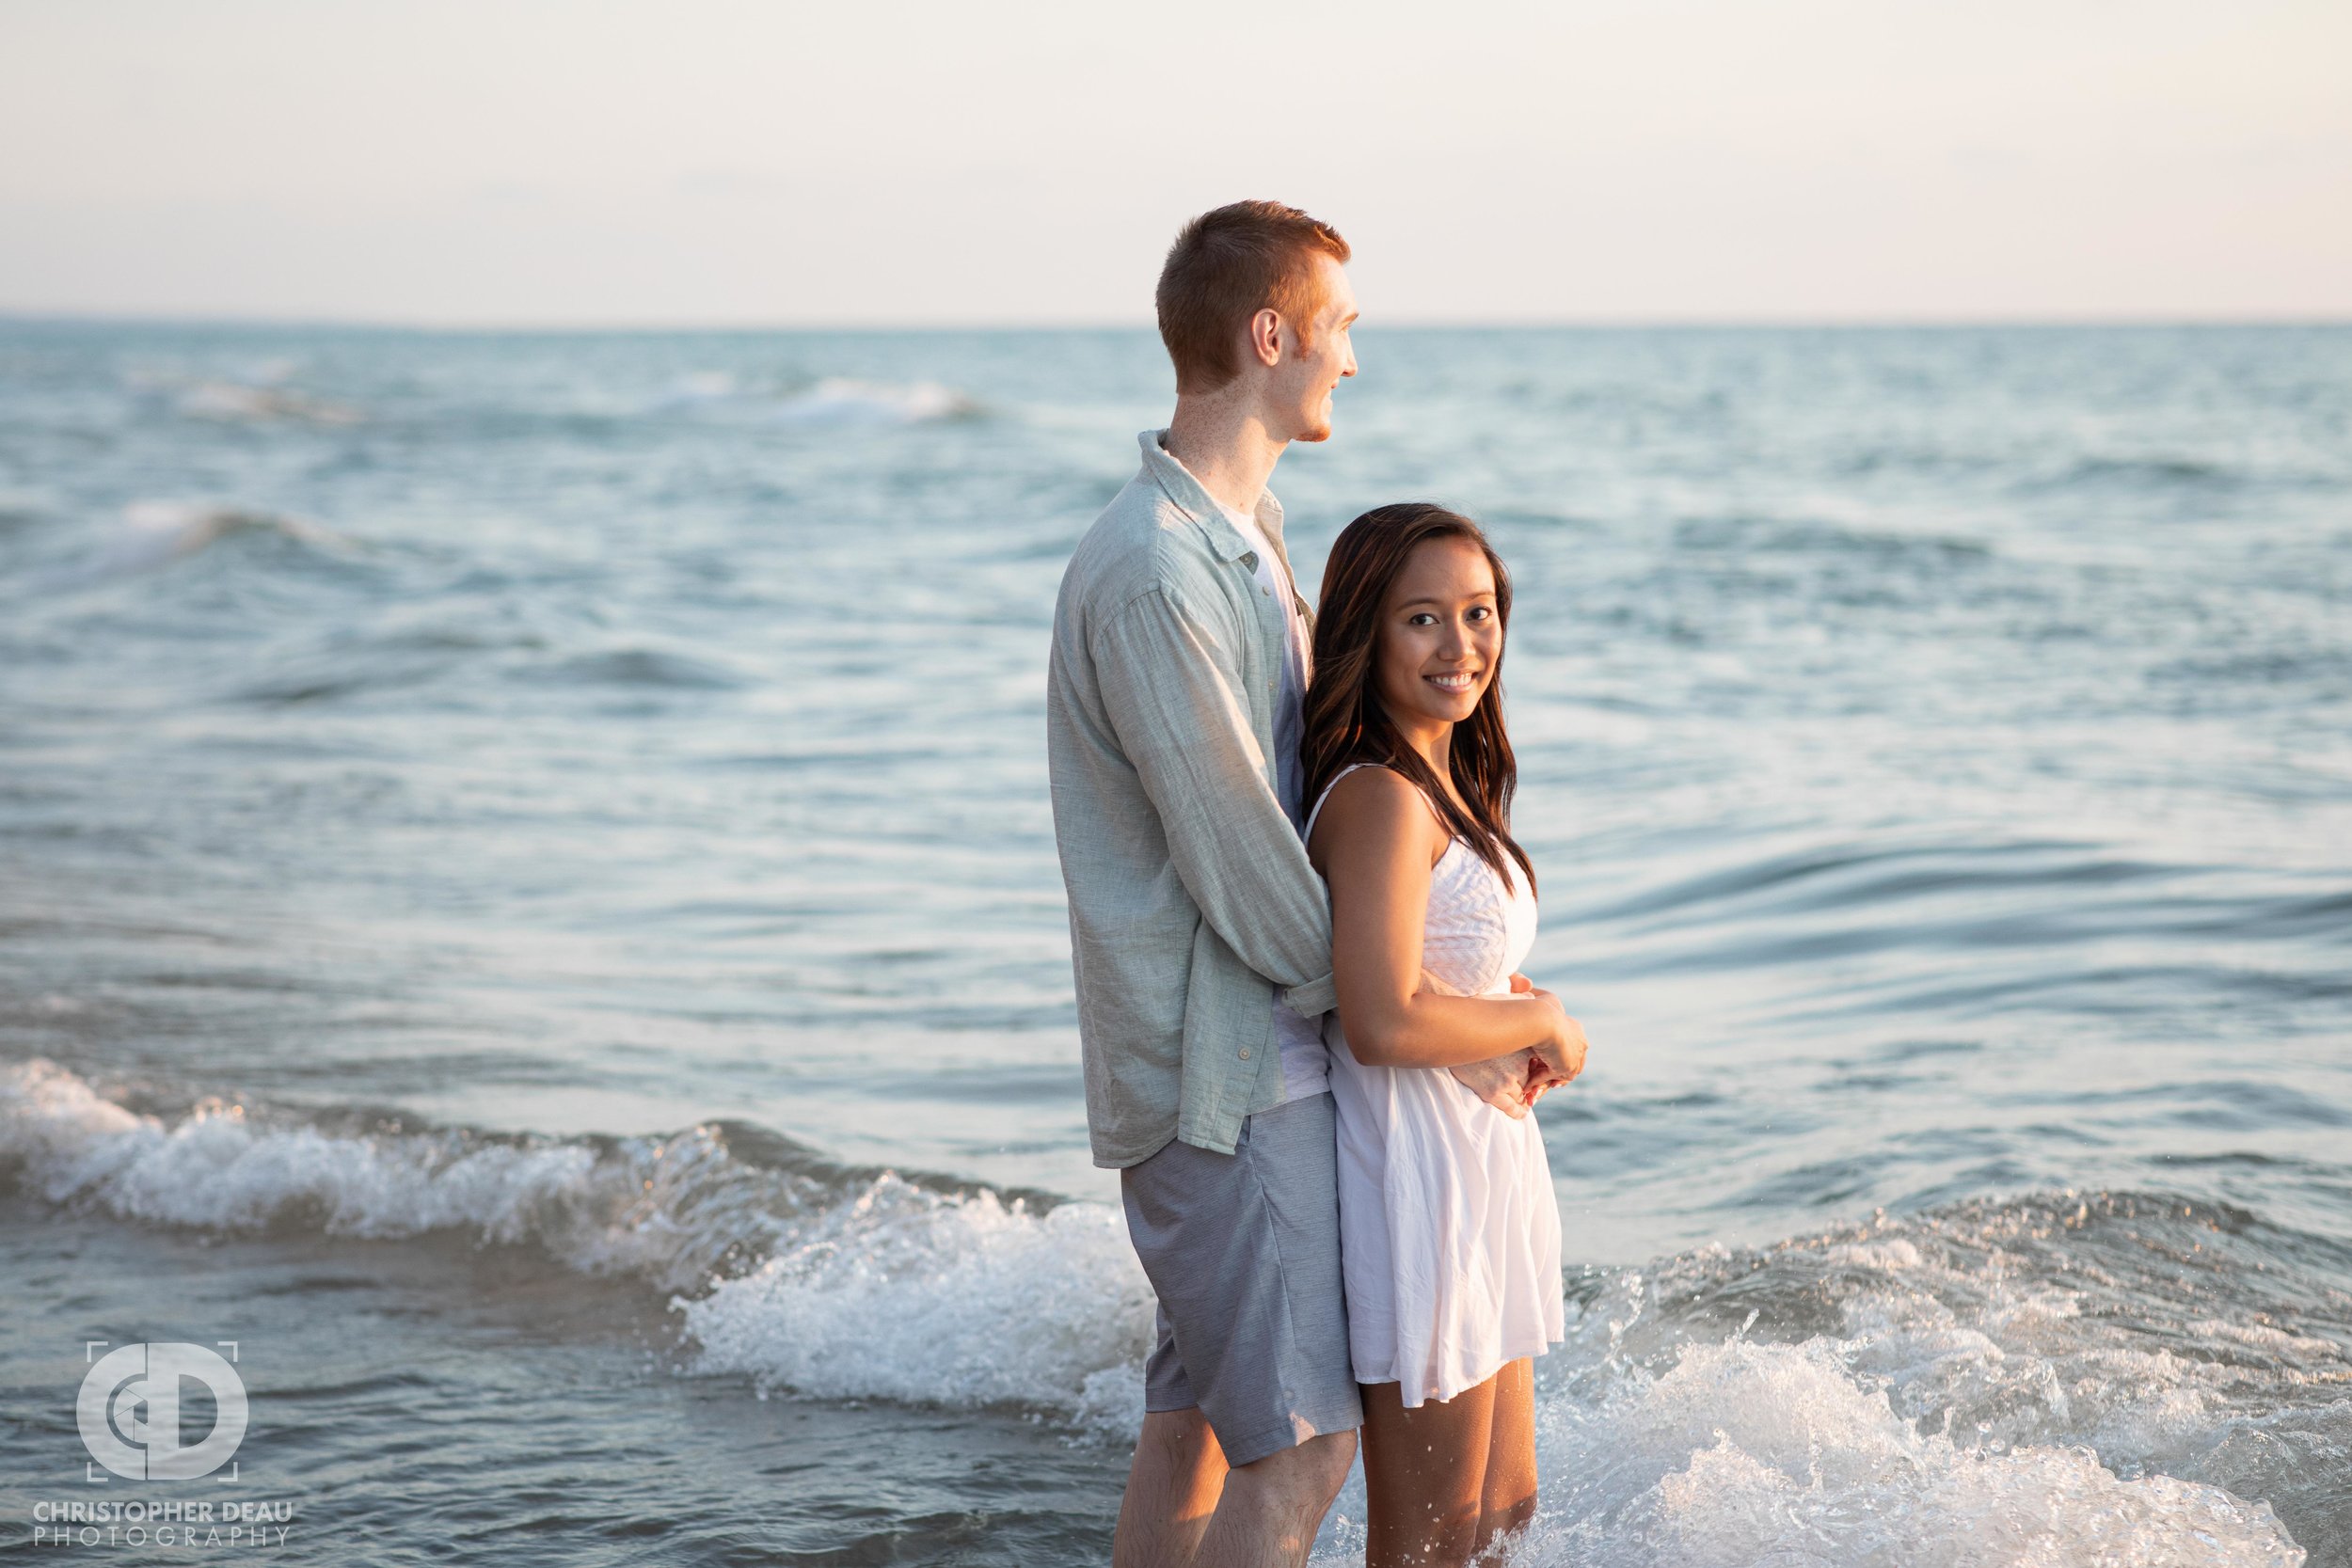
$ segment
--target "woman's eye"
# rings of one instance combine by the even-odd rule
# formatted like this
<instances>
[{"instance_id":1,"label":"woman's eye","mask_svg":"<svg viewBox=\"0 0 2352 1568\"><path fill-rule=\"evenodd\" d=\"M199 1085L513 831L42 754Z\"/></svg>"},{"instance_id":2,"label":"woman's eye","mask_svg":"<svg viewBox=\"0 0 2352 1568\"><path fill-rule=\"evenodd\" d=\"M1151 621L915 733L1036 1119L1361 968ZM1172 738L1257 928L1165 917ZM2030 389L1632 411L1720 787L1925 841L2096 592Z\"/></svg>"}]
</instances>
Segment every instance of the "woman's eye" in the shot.
<instances>
[{"instance_id":1,"label":"woman's eye","mask_svg":"<svg viewBox=\"0 0 2352 1568\"><path fill-rule=\"evenodd\" d=\"M1482 621L1490 617L1493 613L1492 610L1486 607L1473 607L1469 613L1469 618L1473 621Z\"/></svg>"},{"instance_id":2,"label":"woman's eye","mask_svg":"<svg viewBox=\"0 0 2352 1568\"><path fill-rule=\"evenodd\" d=\"M1435 625L1436 618L1428 612L1417 612L1408 618L1408 625L1419 626Z\"/></svg>"}]
</instances>

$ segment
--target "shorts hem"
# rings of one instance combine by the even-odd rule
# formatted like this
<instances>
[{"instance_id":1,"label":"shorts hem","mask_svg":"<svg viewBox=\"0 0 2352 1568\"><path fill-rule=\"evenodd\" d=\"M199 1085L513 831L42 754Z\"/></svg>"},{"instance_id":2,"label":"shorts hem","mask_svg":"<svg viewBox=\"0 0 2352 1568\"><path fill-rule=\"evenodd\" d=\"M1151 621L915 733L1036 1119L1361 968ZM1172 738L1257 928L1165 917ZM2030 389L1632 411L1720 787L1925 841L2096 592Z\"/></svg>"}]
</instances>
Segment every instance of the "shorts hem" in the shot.
<instances>
[{"instance_id":1,"label":"shorts hem","mask_svg":"<svg viewBox=\"0 0 2352 1568\"><path fill-rule=\"evenodd\" d=\"M1238 1468L1300 1445L1312 1438L1359 1430L1363 1423L1359 1406L1343 1418L1331 1418L1295 1414L1278 1424L1259 1429L1238 1441L1229 1442L1222 1432L1217 1433L1228 1465Z\"/></svg>"}]
</instances>

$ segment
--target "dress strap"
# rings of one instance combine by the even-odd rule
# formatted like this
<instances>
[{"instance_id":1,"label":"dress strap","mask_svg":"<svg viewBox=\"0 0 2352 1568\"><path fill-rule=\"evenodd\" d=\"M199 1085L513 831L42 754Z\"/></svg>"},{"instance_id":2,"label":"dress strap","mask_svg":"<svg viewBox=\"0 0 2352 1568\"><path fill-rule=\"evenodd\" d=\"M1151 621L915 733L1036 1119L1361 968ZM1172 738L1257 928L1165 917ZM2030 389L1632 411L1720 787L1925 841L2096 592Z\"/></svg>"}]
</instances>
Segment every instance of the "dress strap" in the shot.
<instances>
[{"instance_id":1,"label":"dress strap","mask_svg":"<svg viewBox=\"0 0 2352 1568\"><path fill-rule=\"evenodd\" d=\"M1318 797L1311 811L1301 833L1302 840L1311 839L1313 829L1322 808L1338 783L1351 773L1363 768L1375 765L1360 762L1348 765L1334 776Z\"/></svg>"},{"instance_id":2,"label":"dress strap","mask_svg":"<svg viewBox=\"0 0 2352 1568\"><path fill-rule=\"evenodd\" d=\"M1368 768L1382 768L1383 763L1359 762L1347 765L1335 774L1316 800L1301 832L1302 841L1311 839L1314 826L1323 806L1337 784L1352 772ZM1446 831L1449 840L1453 837L1442 814L1424 790L1415 784L1416 792L1422 794L1425 804L1436 818L1440 829Z\"/></svg>"}]
</instances>

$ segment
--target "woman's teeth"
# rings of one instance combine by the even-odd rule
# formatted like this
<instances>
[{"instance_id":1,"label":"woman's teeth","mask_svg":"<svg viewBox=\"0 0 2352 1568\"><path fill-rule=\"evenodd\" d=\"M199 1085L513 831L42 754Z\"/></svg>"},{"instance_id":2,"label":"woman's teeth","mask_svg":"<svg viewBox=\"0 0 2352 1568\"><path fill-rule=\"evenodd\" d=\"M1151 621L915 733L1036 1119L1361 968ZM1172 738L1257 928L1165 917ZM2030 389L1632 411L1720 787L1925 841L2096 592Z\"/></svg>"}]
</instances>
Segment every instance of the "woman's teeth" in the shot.
<instances>
[{"instance_id":1,"label":"woman's teeth","mask_svg":"<svg viewBox=\"0 0 2352 1568\"><path fill-rule=\"evenodd\" d=\"M1475 677L1473 673L1464 673L1454 674L1431 675L1424 677L1446 690L1456 692L1466 691L1474 685Z\"/></svg>"}]
</instances>

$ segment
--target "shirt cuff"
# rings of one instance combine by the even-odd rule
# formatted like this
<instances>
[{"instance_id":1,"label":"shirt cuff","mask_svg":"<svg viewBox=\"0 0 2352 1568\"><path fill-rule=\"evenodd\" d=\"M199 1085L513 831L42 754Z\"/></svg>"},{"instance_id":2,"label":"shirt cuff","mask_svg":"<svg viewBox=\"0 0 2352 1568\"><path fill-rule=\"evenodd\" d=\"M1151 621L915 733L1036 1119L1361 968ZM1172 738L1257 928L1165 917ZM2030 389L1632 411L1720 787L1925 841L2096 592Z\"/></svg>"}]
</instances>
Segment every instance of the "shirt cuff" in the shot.
<instances>
[{"instance_id":1,"label":"shirt cuff","mask_svg":"<svg viewBox=\"0 0 2352 1568\"><path fill-rule=\"evenodd\" d=\"M1295 1013L1312 1020L1336 1009L1336 990L1333 976L1327 974L1314 980L1288 989L1282 992L1282 1000Z\"/></svg>"}]
</instances>

